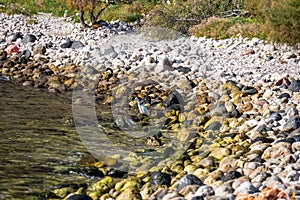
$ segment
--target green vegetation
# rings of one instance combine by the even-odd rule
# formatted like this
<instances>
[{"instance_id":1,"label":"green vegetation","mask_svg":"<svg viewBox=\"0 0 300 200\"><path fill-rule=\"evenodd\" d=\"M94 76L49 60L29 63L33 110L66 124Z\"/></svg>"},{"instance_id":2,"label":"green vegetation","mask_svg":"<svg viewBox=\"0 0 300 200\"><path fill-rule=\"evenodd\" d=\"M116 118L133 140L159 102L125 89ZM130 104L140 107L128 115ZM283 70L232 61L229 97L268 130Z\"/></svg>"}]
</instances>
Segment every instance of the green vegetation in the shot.
<instances>
[{"instance_id":1,"label":"green vegetation","mask_svg":"<svg viewBox=\"0 0 300 200\"><path fill-rule=\"evenodd\" d=\"M55 16L63 16L67 10L67 15L78 21L80 17L74 13L81 13L82 8L85 8L85 12L89 15L85 15L84 20L89 24L93 24L99 18L108 21L116 20L118 19L127 22L132 22L144 18L145 25L152 26L157 26L170 29L197 36L212 37L217 39L221 39L240 36L252 38L253 37L292 44L300 43L300 0L129 0L126 2L118 0L112 0L112 3L103 0L99 1L93 0L0 0L0 12L4 12L11 14L17 13L30 15L39 12L44 12L51 13ZM104 9L103 5L107 5ZM99 15L97 13L101 11Z\"/></svg>"},{"instance_id":2,"label":"green vegetation","mask_svg":"<svg viewBox=\"0 0 300 200\"><path fill-rule=\"evenodd\" d=\"M144 13L148 12L151 7L151 3L138 1L134 1L130 3L125 3L112 5L108 7L108 9L104 11L102 15L102 19L109 21L119 20L127 22L133 22L142 19Z\"/></svg>"},{"instance_id":3,"label":"green vegetation","mask_svg":"<svg viewBox=\"0 0 300 200\"><path fill-rule=\"evenodd\" d=\"M212 38L222 39L230 37L235 37L240 35L244 37L256 37L272 41L287 43L291 45L300 43L300 0L244 0L243 10L248 12L247 14L239 18L217 18L213 17L208 19L202 19L200 23L194 26L189 29L190 34L197 36L214 37Z\"/></svg>"},{"instance_id":4,"label":"green vegetation","mask_svg":"<svg viewBox=\"0 0 300 200\"><path fill-rule=\"evenodd\" d=\"M0 12L5 12L8 14L19 14L32 15L38 13L36 12L41 12L52 13L52 15L57 16L63 16L63 15L67 9L66 4L64 1L56 0L0 0Z\"/></svg>"},{"instance_id":5,"label":"green vegetation","mask_svg":"<svg viewBox=\"0 0 300 200\"><path fill-rule=\"evenodd\" d=\"M212 16L221 15L227 11L238 9L242 6L243 2L236 0L237 1L227 0L186 0L184 1L177 1L176 3L166 4L162 4L158 5L151 11L150 16L150 21L152 25L158 25L166 28L170 28L187 34L189 27L198 24L202 21L200 20L206 19Z\"/></svg>"},{"instance_id":6,"label":"green vegetation","mask_svg":"<svg viewBox=\"0 0 300 200\"><path fill-rule=\"evenodd\" d=\"M240 17L236 17L222 18L212 17L202 21L200 24L194 26L189 29L189 33L197 37L210 37L218 39L224 39L232 37L237 37L239 36L251 38L256 37L263 39L267 39L264 33L260 30L260 26L256 21L251 19L252 18Z\"/></svg>"}]
</instances>

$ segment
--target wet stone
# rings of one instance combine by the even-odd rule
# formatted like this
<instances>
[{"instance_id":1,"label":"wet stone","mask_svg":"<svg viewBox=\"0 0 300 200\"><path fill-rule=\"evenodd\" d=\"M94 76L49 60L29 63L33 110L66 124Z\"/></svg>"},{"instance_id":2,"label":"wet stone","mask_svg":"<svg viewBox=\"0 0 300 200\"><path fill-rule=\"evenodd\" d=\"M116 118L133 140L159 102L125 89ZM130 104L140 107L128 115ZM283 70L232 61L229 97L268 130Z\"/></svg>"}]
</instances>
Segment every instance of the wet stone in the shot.
<instances>
[{"instance_id":1,"label":"wet stone","mask_svg":"<svg viewBox=\"0 0 300 200\"><path fill-rule=\"evenodd\" d=\"M202 186L203 184L201 180L197 177L191 174L188 174L184 176L178 181L178 184L176 190L179 191L183 189L185 187L189 185L197 185Z\"/></svg>"},{"instance_id":2,"label":"wet stone","mask_svg":"<svg viewBox=\"0 0 300 200\"><path fill-rule=\"evenodd\" d=\"M153 172L152 174L151 172L150 180L150 184L154 186L155 185L165 185L170 186L171 180L171 176L169 174L162 172Z\"/></svg>"},{"instance_id":3,"label":"wet stone","mask_svg":"<svg viewBox=\"0 0 300 200\"><path fill-rule=\"evenodd\" d=\"M102 171L100 171L97 167L87 166L83 166L85 167L78 168L74 170L74 172L79 174L83 176L92 177L104 177L104 175ZM71 173L73 172L72 170Z\"/></svg>"},{"instance_id":4,"label":"wet stone","mask_svg":"<svg viewBox=\"0 0 300 200\"><path fill-rule=\"evenodd\" d=\"M74 194L66 198L66 200L92 200L92 198L91 197L84 194Z\"/></svg>"},{"instance_id":5,"label":"wet stone","mask_svg":"<svg viewBox=\"0 0 300 200\"><path fill-rule=\"evenodd\" d=\"M205 131L212 130L220 130L222 126L222 125L219 121L215 121L213 122L206 127L205 130Z\"/></svg>"},{"instance_id":6,"label":"wet stone","mask_svg":"<svg viewBox=\"0 0 300 200\"><path fill-rule=\"evenodd\" d=\"M112 169L108 171L107 174L109 176L119 178L123 178L127 173L127 172L115 169Z\"/></svg>"}]
</instances>

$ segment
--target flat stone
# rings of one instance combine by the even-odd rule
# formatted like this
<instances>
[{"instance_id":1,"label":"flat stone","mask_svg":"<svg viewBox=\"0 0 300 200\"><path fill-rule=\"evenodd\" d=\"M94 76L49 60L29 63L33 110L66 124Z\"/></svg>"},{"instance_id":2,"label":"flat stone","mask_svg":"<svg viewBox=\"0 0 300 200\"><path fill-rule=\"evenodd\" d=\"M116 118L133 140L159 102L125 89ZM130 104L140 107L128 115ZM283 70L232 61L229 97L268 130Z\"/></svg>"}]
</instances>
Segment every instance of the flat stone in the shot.
<instances>
[{"instance_id":1,"label":"flat stone","mask_svg":"<svg viewBox=\"0 0 300 200\"><path fill-rule=\"evenodd\" d=\"M82 42L78 41L74 41L71 45L72 50L73 49L76 49L84 47L84 44Z\"/></svg>"}]
</instances>

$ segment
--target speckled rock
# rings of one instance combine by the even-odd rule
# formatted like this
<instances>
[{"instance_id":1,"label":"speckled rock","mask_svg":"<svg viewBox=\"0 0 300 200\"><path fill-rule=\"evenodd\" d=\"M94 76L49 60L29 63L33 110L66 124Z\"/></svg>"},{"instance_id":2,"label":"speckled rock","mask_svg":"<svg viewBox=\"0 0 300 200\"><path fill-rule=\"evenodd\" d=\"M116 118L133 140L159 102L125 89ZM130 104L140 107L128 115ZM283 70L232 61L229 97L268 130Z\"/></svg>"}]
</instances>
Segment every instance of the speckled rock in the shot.
<instances>
[{"instance_id":1,"label":"speckled rock","mask_svg":"<svg viewBox=\"0 0 300 200\"><path fill-rule=\"evenodd\" d=\"M176 189L178 191L182 190L185 187L189 185L195 185L202 186L203 184L201 180L195 176L191 174L190 174L183 176L178 182Z\"/></svg>"}]
</instances>

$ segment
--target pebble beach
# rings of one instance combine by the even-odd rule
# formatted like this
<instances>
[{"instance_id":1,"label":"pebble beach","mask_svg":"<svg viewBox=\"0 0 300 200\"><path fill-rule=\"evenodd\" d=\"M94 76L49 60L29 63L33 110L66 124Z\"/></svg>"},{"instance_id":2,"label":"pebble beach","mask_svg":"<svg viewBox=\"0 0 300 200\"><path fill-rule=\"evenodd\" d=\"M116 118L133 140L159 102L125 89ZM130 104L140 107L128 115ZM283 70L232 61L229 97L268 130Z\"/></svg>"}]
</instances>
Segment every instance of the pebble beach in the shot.
<instances>
[{"instance_id":1,"label":"pebble beach","mask_svg":"<svg viewBox=\"0 0 300 200\"><path fill-rule=\"evenodd\" d=\"M35 16L13 15L9 16L0 13L0 80L16 82L26 87L40 88L48 92L63 93L79 88L83 91L94 91L97 103L110 105L113 113L115 126L124 131L130 133L143 130L148 133L150 128L157 130L154 135L141 136L139 141L149 149L164 156L156 163L148 156L141 156L134 150L128 155L114 154L110 160L96 160L93 165L93 180L86 188L69 186L53 189L48 194L44 194L44 199L108 199L125 200L129 199L168 200L201 200L300 199L300 49L282 44L271 43L255 38L232 38L221 40L184 36L175 32L159 28L143 27L118 21L103 24L97 29L84 29L67 18L55 18L48 14L41 13ZM141 104L150 110L153 121L139 112L135 97L141 98ZM126 160L135 173L125 173L120 160ZM110 173L112 169L123 169L122 173ZM84 100L75 99L74 105L79 104ZM175 146L170 140L180 141ZM154 125L147 128L150 120Z\"/></svg>"}]
</instances>

